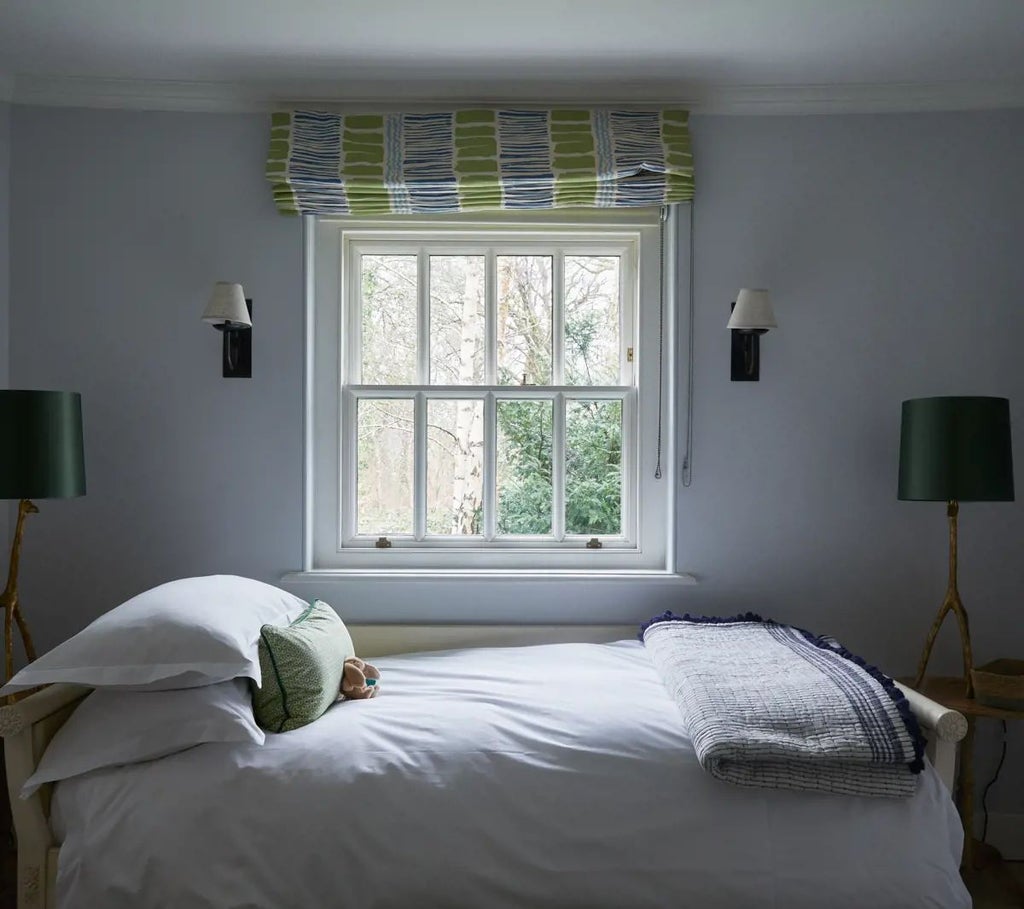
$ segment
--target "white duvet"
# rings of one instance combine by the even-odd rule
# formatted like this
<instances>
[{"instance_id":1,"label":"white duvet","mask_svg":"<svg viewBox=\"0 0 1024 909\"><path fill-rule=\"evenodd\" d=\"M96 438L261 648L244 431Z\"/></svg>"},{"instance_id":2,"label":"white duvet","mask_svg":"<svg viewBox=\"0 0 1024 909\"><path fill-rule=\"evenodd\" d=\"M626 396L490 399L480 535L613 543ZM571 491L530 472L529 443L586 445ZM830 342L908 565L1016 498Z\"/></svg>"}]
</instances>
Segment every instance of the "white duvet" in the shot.
<instances>
[{"instance_id":1,"label":"white duvet","mask_svg":"<svg viewBox=\"0 0 1024 909\"><path fill-rule=\"evenodd\" d=\"M623 642L609 645L573 644L409 655L376 660L383 674L382 694L375 700L339 703L308 728L268 737L265 745L204 745L156 761L103 771L58 784L54 799L55 832L62 841L58 886L60 909L229 909L295 909L572 907L595 909L776 907L780 909L970 907L957 870L962 835L954 807L930 767L913 799L889 800L730 787L701 771L674 707L640 644Z\"/></svg>"}]
</instances>

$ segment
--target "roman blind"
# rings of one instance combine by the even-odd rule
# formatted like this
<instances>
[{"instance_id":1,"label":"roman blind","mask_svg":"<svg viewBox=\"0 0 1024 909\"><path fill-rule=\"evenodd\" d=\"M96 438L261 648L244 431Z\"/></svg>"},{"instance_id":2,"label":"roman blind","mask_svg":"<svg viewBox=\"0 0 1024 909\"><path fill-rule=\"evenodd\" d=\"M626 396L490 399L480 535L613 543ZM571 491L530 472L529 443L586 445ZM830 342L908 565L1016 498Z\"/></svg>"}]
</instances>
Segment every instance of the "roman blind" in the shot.
<instances>
[{"instance_id":1,"label":"roman blind","mask_svg":"<svg viewBox=\"0 0 1024 909\"><path fill-rule=\"evenodd\" d=\"M301 110L273 114L267 173L280 212L321 215L438 214L472 210L649 207L687 201L693 197L693 171L687 111L675 109L641 110L571 109L475 109L428 113L343 114Z\"/></svg>"}]
</instances>

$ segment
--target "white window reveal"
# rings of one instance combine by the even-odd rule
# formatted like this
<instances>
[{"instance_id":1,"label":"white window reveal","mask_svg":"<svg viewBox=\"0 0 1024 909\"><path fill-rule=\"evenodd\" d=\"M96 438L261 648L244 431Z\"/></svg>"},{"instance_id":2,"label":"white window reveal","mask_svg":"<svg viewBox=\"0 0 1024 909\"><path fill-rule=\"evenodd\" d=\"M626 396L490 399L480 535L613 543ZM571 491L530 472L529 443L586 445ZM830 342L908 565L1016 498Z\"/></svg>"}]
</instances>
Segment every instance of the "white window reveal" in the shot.
<instances>
[{"instance_id":1,"label":"white window reveal","mask_svg":"<svg viewBox=\"0 0 1024 909\"><path fill-rule=\"evenodd\" d=\"M669 570L674 486L671 469L655 478L657 460L670 465L673 360L670 300L662 310L661 227L656 213L581 217L570 225L564 215L472 223L466 220L387 222L318 221L314 234L310 440L307 544L311 569Z\"/></svg>"}]
</instances>

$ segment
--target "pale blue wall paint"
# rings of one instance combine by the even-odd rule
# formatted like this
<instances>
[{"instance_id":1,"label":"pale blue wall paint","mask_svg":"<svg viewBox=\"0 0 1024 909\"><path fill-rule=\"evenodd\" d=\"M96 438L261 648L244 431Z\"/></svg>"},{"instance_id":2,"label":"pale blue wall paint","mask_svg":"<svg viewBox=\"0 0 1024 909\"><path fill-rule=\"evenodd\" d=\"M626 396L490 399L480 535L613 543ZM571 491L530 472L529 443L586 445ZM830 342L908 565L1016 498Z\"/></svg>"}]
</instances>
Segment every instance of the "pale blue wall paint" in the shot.
<instances>
[{"instance_id":1,"label":"pale blue wall paint","mask_svg":"<svg viewBox=\"0 0 1024 909\"><path fill-rule=\"evenodd\" d=\"M1024 314L1018 302L1024 283L1024 182L1017 179L1024 112L955 115L760 118L694 117L698 166L694 482L679 494L679 567L701 577L680 605L717 612L751 607L844 636L885 662L908 663L917 637L875 640L882 622L918 628L942 594L945 535L943 508L894 500L899 401L906 396L948 393L1007 394L1023 427L1024 389L1017 352ZM299 222L275 213L262 173L267 126L265 117L14 108L13 375L18 384L74 388L86 395L90 495L81 501L50 503L35 524L24 586L47 618L38 634L51 644L134 590L168 577L223 569L270 579L299 565L301 438L301 247ZM1024 510L1014 505L964 505L962 589L974 614L979 657L1024 644L1022 625L986 620L1007 613L1024 573L1014 547L1024 535ZM230 382L219 377L218 336L198 321L209 286L216 279L242 280L255 300L254 379ZM728 382L727 307L739 285L768 285L774 294L781 327L763 339L762 381L755 385ZM360 595L348 608L361 619L473 619L488 611L471 596L451 604L407 587ZM644 603L590 616L583 603L547 603L518 595L492 619L628 621L643 614ZM64 566L54 572L42 554Z\"/></svg>"},{"instance_id":2,"label":"pale blue wall paint","mask_svg":"<svg viewBox=\"0 0 1024 909\"><path fill-rule=\"evenodd\" d=\"M1024 138L1024 112L783 118L695 118L694 131L698 181L696 247L697 329L694 481L680 498L679 563L703 576L695 600L713 612L748 606L835 634L896 670L909 666L945 589L947 531L944 505L898 502L896 494L900 401L913 396L987 393L1010 397L1017 436L1016 473L1024 485L1024 381L1018 342L1024 331L1024 181L1017 175ZM978 659L1024 652L1020 601L1024 580L1024 504L973 504L961 508L961 589L971 614ZM771 287L780 328L762 338L762 377L758 385L728 382L728 305L743 284Z\"/></svg>"},{"instance_id":3,"label":"pale blue wall paint","mask_svg":"<svg viewBox=\"0 0 1024 909\"><path fill-rule=\"evenodd\" d=\"M81 391L85 423L88 495L81 499L43 502L27 537L22 592L40 645L52 645L141 588L182 575L227 572L271 579L298 564L300 550L302 325L300 221L277 216L263 176L268 120L259 116L216 116L43 109L14 107L13 255L13 374L18 384ZM220 335L199 320L215 280L241 281L254 300L254 377L249 381L221 379Z\"/></svg>"},{"instance_id":4,"label":"pale blue wall paint","mask_svg":"<svg viewBox=\"0 0 1024 909\"><path fill-rule=\"evenodd\" d=\"M1018 349L1024 330L1024 182L1019 177L1024 111L951 114L784 118L693 118L697 165L695 446L693 486L679 490L679 568L697 573L702 583L679 594L675 608L719 613L753 609L837 635L893 672L909 670L943 591L946 536L942 506L895 501L899 401L926 393L1009 395L1018 432L1017 473L1024 484L1024 386ZM40 643L52 645L135 591L176 576L227 570L272 581L300 563L301 376L301 228L274 211L262 173L267 134L266 117L16 108L13 115L12 376L19 385L78 389L84 394L90 493L84 500L45 503L27 542L23 590ZM593 610L585 586L551 599L539 586L459 587L457 601L444 585L353 584L338 609L355 620L632 621L665 606L640 591L623 591L619 606ZM978 660L1024 653L1020 592L1024 585L1024 507L992 504L963 507L961 589L971 613ZM232 382L219 378L219 338L198 320L210 283L216 279L241 280L255 299L254 379ZM727 306L740 285L770 286L781 326L762 340L762 381L756 385L728 382ZM955 669L952 629L941 640L939 665Z\"/></svg>"},{"instance_id":5,"label":"pale blue wall paint","mask_svg":"<svg viewBox=\"0 0 1024 909\"><path fill-rule=\"evenodd\" d=\"M8 388L10 336L9 328L10 288L10 188L11 136L11 104L0 101L0 388ZM6 572L6 554L10 539L9 519L11 507L5 502L0 502L0 565L4 566L0 571Z\"/></svg>"},{"instance_id":6,"label":"pale blue wall paint","mask_svg":"<svg viewBox=\"0 0 1024 909\"><path fill-rule=\"evenodd\" d=\"M9 351L9 330L8 323L10 282L9 257L10 231L10 172L11 150L11 105L5 102L0 102L0 387L6 387L8 375Z\"/></svg>"},{"instance_id":7,"label":"pale blue wall paint","mask_svg":"<svg viewBox=\"0 0 1024 909\"><path fill-rule=\"evenodd\" d=\"M1017 175L1024 138L1024 111L959 114L781 118L695 118L697 328L694 480L679 498L679 563L702 576L691 603L710 614L750 608L835 635L894 673L911 671L946 585L947 529L943 504L896 501L900 401L906 398L942 394L990 394L1010 397L1016 437L1016 476L1024 489L1024 376L1019 348L1024 329L1024 181ZM970 615L977 664L998 656L1024 656L1024 501L1012 504L964 504L960 512L960 588ZM780 327L762 339L762 379L757 385L728 382L728 305L739 285L771 287ZM1010 724L1010 760L990 801L995 812L1024 812L1024 728ZM982 722L977 775L982 785L994 770L998 726ZM953 623L945 628L933 667L956 673L958 647Z\"/></svg>"}]
</instances>

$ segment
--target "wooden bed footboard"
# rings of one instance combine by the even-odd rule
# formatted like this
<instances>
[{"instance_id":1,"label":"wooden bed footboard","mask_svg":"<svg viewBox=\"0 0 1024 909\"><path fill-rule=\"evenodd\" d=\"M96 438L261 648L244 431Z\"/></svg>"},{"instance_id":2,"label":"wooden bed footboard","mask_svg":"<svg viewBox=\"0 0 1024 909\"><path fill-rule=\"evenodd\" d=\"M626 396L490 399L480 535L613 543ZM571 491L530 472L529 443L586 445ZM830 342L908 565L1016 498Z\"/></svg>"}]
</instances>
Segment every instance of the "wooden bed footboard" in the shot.
<instances>
[{"instance_id":1,"label":"wooden bed footboard","mask_svg":"<svg viewBox=\"0 0 1024 909\"><path fill-rule=\"evenodd\" d=\"M18 909L56 909L56 878L59 849L50 825L51 785L44 785L28 799L20 799L22 785L34 772L49 742L91 688L85 686L56 684L41 689L19 701L0 708L0 735L4 740L8 786L17 843ZM585 642L596 643L635 638L636 625L547 625L502 626L468 625L350 625L357 652L365 657L411 652L483 646L517 646L542 643ZM928 756L946 786L952 792L955 778L958 743L967 734L967 720L959 714L900 684L928 740Z\"/></svg>"},{"instance_id":2,"label":"wooden bed footboard","mask_svg":"<svg viewBox=\"0 0 1024 909\"><path fill-rule=\"evenodd\" d=\"M18 909L48 909L55 906L55 883L58 849L49 822L51 786L45 784L28 799L20 799L20 791L24 783L34 772L49 742L91 688L84 686L57 684L48 686L14 704L0 708L0 733L3 737L8 787L17 846L17 875Z\"/></svg>"},{"instance_id":3,"label":"wooden bed footboard","mask_svg":"<svg viewBox=\"0 0 1024 909\"><path fill-rule=\"evenodd\" d=\"M928 741L926 752L931 762L948 790L953 794L955 785L958 750L958 744L967 734L968 724L965 716L926 697L917 691L897 682L897 686L905 695Z\"/></svg>"}]
</instances>

